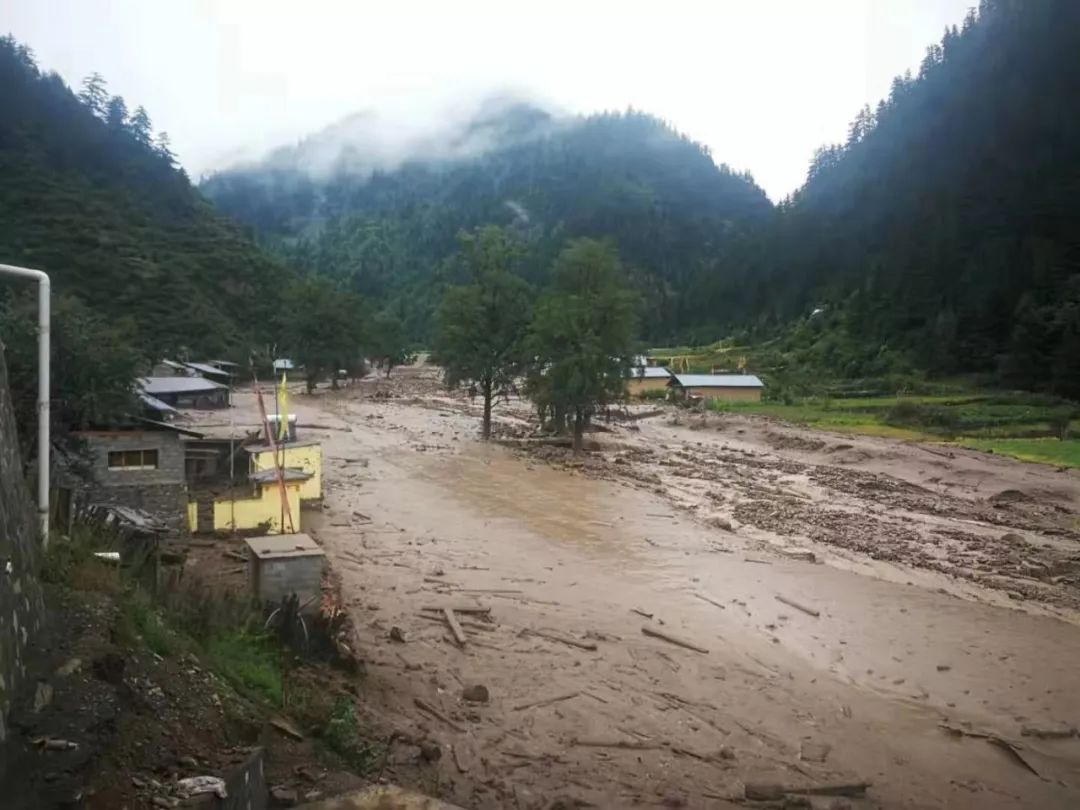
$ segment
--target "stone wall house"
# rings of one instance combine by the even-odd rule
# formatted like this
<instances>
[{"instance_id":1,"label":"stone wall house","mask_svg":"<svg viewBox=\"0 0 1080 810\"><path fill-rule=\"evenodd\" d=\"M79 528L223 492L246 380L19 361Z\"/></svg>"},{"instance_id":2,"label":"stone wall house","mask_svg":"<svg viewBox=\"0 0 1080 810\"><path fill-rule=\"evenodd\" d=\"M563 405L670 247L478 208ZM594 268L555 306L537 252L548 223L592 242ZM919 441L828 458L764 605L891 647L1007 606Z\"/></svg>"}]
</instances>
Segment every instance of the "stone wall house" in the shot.
<instances>
[{"instance_id":1,"label":"stone wall house","mask_svg":"<svg viewBox=\"0 0 1080 810\"><path fill-rule=\"evenodd\" d=\"M186 448L182 436L201 437L198 433L174 426L147 422L138 427L78 431L73 435L82 443L81 459L86 466L80 470L80 477L68 476L68 484L80 492L80 501L87 504L106 504L130 507L143 511L170 527L181 531L186 529L188 490L185 468Z\"/></svg>"}]
</instances>

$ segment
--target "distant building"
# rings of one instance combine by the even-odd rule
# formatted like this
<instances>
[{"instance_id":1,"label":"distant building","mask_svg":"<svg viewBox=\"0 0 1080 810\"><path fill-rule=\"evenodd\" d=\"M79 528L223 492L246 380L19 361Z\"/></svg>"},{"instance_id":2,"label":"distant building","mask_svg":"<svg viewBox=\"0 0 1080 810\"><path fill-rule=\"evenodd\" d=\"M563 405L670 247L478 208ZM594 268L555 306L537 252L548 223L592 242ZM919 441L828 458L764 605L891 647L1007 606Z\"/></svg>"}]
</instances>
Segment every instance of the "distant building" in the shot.
<instances>
[{"instance_id":1,"label":"distant building","mask_svg":"<svg viewBox=\"0 0 1080 810\"><path fill-rule=\"evenodd\" d=\"M231 385L233 374L229 370L221 368L213 364L198 362L186 362L183 364L197 375L212 381L227 385Z\"/></svg>"},{"instance_id":2,"label":"distant building","mask_svg":"<svg viewBox=\"0 0 1080 810\"><path fill-rule=\"evenodd\" d=\"M629 395L633 397L643 395L645 391L656 390L664 390L668 385L672 375L667 369L663 368L644 366L639 366L630 369L626 384Z\"/></svg>"},{"instance_id":3,"label":"distant building","mask_svg":"<svg viewBox=\"0 0 1080 810\"><path fill-rule=\"evenodd\" d=\"M707 400L714 399L737 401L760 401L764 387L762 382L756 375L742 374L710 374L706 375L690 374L673 374L668 384L683 396Z\"/></svg>"},{"instance_id":4,"label":"distant building","mask_svg":"<svg viewBox=\"0 0 1080 810\"><path fill-rule=\"evenodd\" d=\"M283 487L276 469L262 470L251 473L241 482L225 490L209 495L200 495L188 503L188 523L191 531L206 532L259 532L263 534L277 534L301 531L301 487L313 476L301 470L287 468L282 471ZM293 522L289 526L289 516Z\"/></svg>"},{"instance_id":5,"label":"distant building","mask_svg":"<svg viewBox=\"0 0 1080 810\"><path fill-rule=\"evenodd\" d=\"M173 408L194 408L205 409L227 407L229 403L229 388L225 385L197 376L166 376L162 377L143 377L137 382L141 392Z\"/></svg>"}]
</instances>

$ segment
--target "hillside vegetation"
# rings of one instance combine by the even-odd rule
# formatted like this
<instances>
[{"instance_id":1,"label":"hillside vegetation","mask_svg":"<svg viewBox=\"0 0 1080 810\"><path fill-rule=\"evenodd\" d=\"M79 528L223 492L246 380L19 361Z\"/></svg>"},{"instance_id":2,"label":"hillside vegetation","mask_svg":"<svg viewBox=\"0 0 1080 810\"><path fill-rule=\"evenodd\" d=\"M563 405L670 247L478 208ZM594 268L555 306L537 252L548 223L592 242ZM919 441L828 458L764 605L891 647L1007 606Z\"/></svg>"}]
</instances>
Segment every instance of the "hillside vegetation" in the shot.
<instances>
[{"instance_id":1,"label":"hillside vegetation","mask_svg":"<svg viewBox=\"0 0 1080 810\"><path fill-rule=\"evenodd\" d=\"M28 48L7 37L0 39L0 96L3 100L0 139L0 262L44 269L51 274L56 295L77 297L103 318L127 324L130 344L149 357L189 350L194 357L245 353L256 344L272 340L274 316L281 308L283 285L292 275L281 262L266 255L234 223L219 215L191 184L170 151L166 135L152 136L150 117L141 106L131 113L122 98L109 96L101 76L90 76L78 96L55 74L40 70Z\"/></svg>"},{"instance_id":2,"label":"hillside vegetation","mask_svg":"<svg viewBox=\"0 0 1080 810\"><path fill-rule=\"evenodd\" d=\"M475 123L491 135L482 155L454 150L460 131L429 159L416 153L401 166L374 169L350 151L312 171L313 144L304 142L260 164L228 170L208 180L203 190L285 257L339 278L400 313L416 339L428 339L431 310L444 285L463 278L453 259L455 231L489 223L515 225L528 239L532 256L521 270L534 283L565 239L580 236L613 238L647 304L642 336L651 343L706 343L729 335L752 344L778 340L802 371L814 377L980 374L998 384L1080 397L1080 233L1075 211L1080 188L1080 120L1070 109L1080 90L1080 5L1070 0L984 0L930 48L918 72L897 77L887 98L855 115L847 141L818 150L803 188L774 208L749 177L715 164L709 153L662 122L637 112L564 120L527 105L509 105ZM322 158L329 139L314 137Z\"/></svg>"},{"instance_id":3,"label":"hillside vegetation","mask_svg":"<svg viewBox=\"0 0 1080 810\"><path fill-rule=\"evenodd\" d=\"M535 107L518 103L474 123L494 132L484 153L471 158L415 157L394 171L359 171L347 151L327 173L306 170L308 143L272 156L264 163L223 172L209 179L202 188L219 206L255 227L265 243L300 265L346 279L357 290L398 310L417 339L430 338L430 316L446 285L465 281L466 272L453 260L458 232L489 224L512 226L528 247L520 272L532 283L540 283L564 243L581 235L612 238L648 308L644 332L653 339L676 332L689 306L687 297L725 256L737 251L772 214L772 205L750 177L716 164L706 150L654 117L636 112L557 120Z\"/></svg>"}]
</instances>

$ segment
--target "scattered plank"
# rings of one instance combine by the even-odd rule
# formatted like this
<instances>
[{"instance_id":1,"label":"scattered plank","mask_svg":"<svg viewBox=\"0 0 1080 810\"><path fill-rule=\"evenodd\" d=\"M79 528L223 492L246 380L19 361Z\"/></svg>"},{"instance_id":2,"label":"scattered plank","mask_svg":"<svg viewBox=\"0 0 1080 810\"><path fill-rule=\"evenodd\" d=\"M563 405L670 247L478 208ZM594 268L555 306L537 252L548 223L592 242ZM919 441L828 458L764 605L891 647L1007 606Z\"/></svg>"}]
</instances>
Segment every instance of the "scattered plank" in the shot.
<instances>
[{"instance_id":1,"label":"scattered plank","mask_svg":"<svg viewBox=\"0 0 1080 810\"><path fill-rule=\"evenodd\" d=\"M777 594L775 597L777 601L799 610L811 616L816 617L820 617L820 612L817 610L800 603L785 596Z\"/></svg>"},{"instance_id":2,"label":"scattered plank","mask_svg":"<svg viewBox=\"0 0 1080 810\"><path fill-rule=\"evenodd\" d=\"M248 570L247 566L240 566L233 568L229 569L224 572L226 574L234 574L243 572Z\"/></svg>"},{"instance_id":3,"label":"scattered plank","mask_svg":"<svg viewBox=\"0 0 1080 810\"><path fill-rule=\"evenodd\" d=\"M222 552L223 556L245 562L248 562L248 557L241 553L231 550L226 550Z\"/></svg>"},{"instance_id":4,"label":"scattered plank","mask_svg":"<svg viewBox=\"0 0 1080 810\"><path fill-rule=\"evenodd\" d=\"M711 604L721 609L726 609L726 606L718 601L711 598L703 594L694 592L692 595L701 600Z\"/></svg>"},{"instance_id":5,"label":"scattered plank","mask_svg":"<svg viewBox=\"0 0 1080 810\"><path fill-rule=\"evenodd\" d=\"M443 616L453 635L455 640L459 646L463 647L467 644L467 639L456 617L452 608L443 608L442 612Z\"/></svg>"},{"instance_id":6,"label":"scattered plank","mask_svg":"<svg viewBox=\"0 0 1080 810\"><path fill-rule=\"evenodd\" d=\"M461 593L488 594L520 594L525 593L519 589L468 589L462 588L458 590Z\"/></svg>"},{"instance_id":7,"label":"scattered plank","mask_svg":"<svg viewBox=\"0 0 1080 810\"><path fill-rule=\"evenodd\" d=\"M455 613L468 614L490 614L491 607L475 606L455 605L451 607ZM426 611L433 611L441 614L445 606L425 606L420 609Z\"/></svg>"},{"instance_id":8,"label":"scattered plank","mask_svg":"<svg viewBox=\"0 0 1080 810\"><path fill-rule=\"evenodd\" d=\"M584 642L557 634L539 630L525 629L524 633L537 636L551 641L558 642L573 647L588 651L596 651L598 648L597 644L590 642Z\"/></svg>"},{"instance_id":9,"label":"scattered plank","mask_svg":"<svg viewBox=\"0 0 1080 810\"><path fill-rule=\"evenodd\" d=\"M799 795L836 796L855 798L864 796L868 788L873 784L869 782L856 782L852 783L837 783L797 788L787 788L785 792Z\"/></svg>"},{"instance_id":10,"label":"scattered plank","mask_svg":"<svg viewBox=\"0 0 1080 810\"><path fill-rule=\"evenodd\" d=\"M414 698L414 704L422 711L441 721L457 732L462 733L466 733L466 729L433 706L420 698Z\"/></svg>"},{"instance_id":11,"label":"scattered plank","mask_svg":"<svg viewBox=\"0 0 1080 810\"><path fill-rule=\"evenodd\" d=\"M645 612L644 610L634 608L630 611L651 620L654 618L654 614Z\"/></svg>"},{"instance_id":12,"label":"scattered plank","mask_svg":"<svg viewBox=\"0 0 1080 810\"><path fill-rule=\"evenodd\" d=\"M300 741L304 740L304 735L290 722L284 718L278 717L274 717L268 722L277 730L283 734L296 740Z\"/></svg>"},{"instance_id":13,"label":"scattered plank","mask_svg":"<svg viewBox=\"0 0 1080 810\"><path fill-rule=\"evenodd\" d=\"M613 748L631 750L656 750L664 747L661 743L652 741L636 740L593 738L573 738L572 745L582 747Z\"/></svg>"},{"instance_id":14,"label":"scattered plank","mask_svg":"<svg viewBox=\"0 0 1080 810\"><path fill-rule=\"evenodd\" d=\"M641 631L644 635L657 638L678 646L704 654L709 653L708 649L699 646L691 642L669 634L662 631L656 630L647 626L642 626Z\"/></svg>"},{"instance_id":15,"label":"scattered plank","mask_svg":"<svg viewBox=\"0 0 1080 810\"><path fill-rule=\"evenodd\" d=\"M441 585L453 589L461 587L455 583L446 580L440 577L431 577L425 576L422 581L425 583Z\"/></svg>"},{"instance_id":16,"label":"scattered plank","mask_svg":"<svg viewBox=\"0 0 1080 810\"><path fill-rule=\"evenodd\" d=\"M1036 776L1040 776L1037 770L1020 754L1017 746L1004 739L994 735L990 735L986 738L988 743L997 747L1003 751L1016 763Z\"/></svg>"},{"instance_id":17,"label":"scattered plank","mask_svg":"<svg viewBox=\"0 0 1080 810\"><path fill-rule=\"evenodd\" d=\"M462 628L467 628L471 630L477 630L487 632L494 632L496 627L486 624L461 619L457 619ZM427 620L437 622L441 624L445 621L444 616L425 613L419 613L418 616Z\"/></svg>"},{"instance_id":18,"label":"scattered plank","mask_svg":"<svg viewBox=\"0 0 1080 810\"><path fill-rule=\"evenodd\" d=\"M529 702L512 707L514 711L521 711L530 708L546 706L571 699L580 695L580 690L541 700Z\"/></svg>"},{"instance_id":19,"label":"scattered plank","mask_svg":"<svg viewBox=\"0 0 1080 810\"><path fill-rule=\"evenodd\" d=\"M744 557L744 562L766 565L770 565L773 563L771 561L765 560L749 557Z\"/></svg>"},{"instance_id":20,"label":"scattered plank","mask_svg":"<svg viewBox=\"0 0 1080 810\"><path fill-rule=\"evenodd\" d=\"M646 513L647 518L648 517L672 519L676 516L674 514L660 513Z\"/></svg>"}]
</instances>

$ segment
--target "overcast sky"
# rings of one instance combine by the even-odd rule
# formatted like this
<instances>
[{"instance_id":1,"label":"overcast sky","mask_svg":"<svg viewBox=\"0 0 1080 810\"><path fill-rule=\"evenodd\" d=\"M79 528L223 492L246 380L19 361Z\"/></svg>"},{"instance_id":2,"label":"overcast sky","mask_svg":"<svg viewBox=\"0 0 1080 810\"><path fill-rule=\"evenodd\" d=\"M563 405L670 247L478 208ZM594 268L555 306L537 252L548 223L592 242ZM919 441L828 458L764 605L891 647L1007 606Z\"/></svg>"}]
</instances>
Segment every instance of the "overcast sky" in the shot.
<instances>
[{"instance_id":1,"label":"overcast sky","mask_svg":"<svg viewBox=\"0 0 1080 810\"><path fill-rule=\"evenodd\" d=\"M146 105L157 129L167 130L182 163L194 177L310 133L355 111L374 108L414 120L491 90L512 90L533 95L574 113L633 107L659 115L711 149L715 160L749 171L775 200L802 184L811 153L818 145L844 139L848 123L861 106L885 96L893 76L918 65L927 45L939 39L946 24L959 24L972 0L656 0L551 0L523 3L512 0L116 0L0 0L0 28L33 48L43 68L56 70L73 86L96 69L131 106Z\"/></svg>"}]
</instances>

